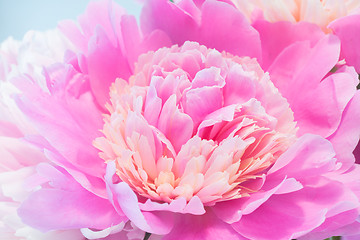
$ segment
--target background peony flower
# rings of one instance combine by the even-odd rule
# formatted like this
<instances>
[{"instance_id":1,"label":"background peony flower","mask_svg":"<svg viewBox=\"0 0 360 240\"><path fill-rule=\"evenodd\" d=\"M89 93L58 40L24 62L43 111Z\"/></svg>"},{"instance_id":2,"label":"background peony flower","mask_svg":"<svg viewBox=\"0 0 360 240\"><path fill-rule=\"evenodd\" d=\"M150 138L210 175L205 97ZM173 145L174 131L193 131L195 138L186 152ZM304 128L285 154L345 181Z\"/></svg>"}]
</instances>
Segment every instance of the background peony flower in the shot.
<instances>
[{"instance_id":1,"label":"background peony flower","mask_svg":"<svg viewBox=\"0 0 360 240\"><path fill-rule=\"evenodd\" d=\"M280 32L284 33L288 32L289 34L293 33L293 28L300 23L307 22L318 26L326 33L332 33L339 37L342 43L341 48L342 52L341 59L345 59L347 64L355 67L358 73L360 73L360 49L359 47L360 39L357 34L360 29L360 2L351 0L321 1L306 0L298 1L276 1L274 2L253 0L253 1L232 0L232 2L254 25L257 29L265 24L272 25L276 32L272 32L273 36ZM319 31L310 25L303 24L302 32L296 32L296 36L300 36L312 39L315 37L313 33ZM307 35L310 30L311 36ZM303 28L307 25L307 29ZM274 23L268 24L265 22ZM285 21L290 23L285 23Z\"/></svg>"},{"instance_id":2,"label":"background peony flower","mask_svg":"<svg viewBox=\"0 0 360 240\"><path fill-rule=\"evenodd\" d=\"M76 48L66 53L64 62L46 67L44 71L45 84L41 85L32 74L16 77L13 81L21 92L15 100L37 133L26 140L43 150L48 162L39 164L31 178L41 186L24 200L18 212L24 223L42 231L79 229L87 239L141 238L146 231L152 233L151 239L193 239L197 237L208 239L256 239L304 237L327 237L334 233L355 234L360 230L356 219L359 214L358 171L352 154L359 137L357 105L360 100L356 88L356 72L350 67L343 67L333 74L328 73L339 60L340 42L334 37L324 37L313 43L293 43L264 69L269 69L270 75L264 73L253 56L260 62L266 52L261 49L261 36L239 11L227 3L214 1L183 1L177 5L164 1L148 1L142 16L142 32L138 28L134 18L125 14L124 10L108 1L95 2L90 4L85 14L79 17L79 27L73 22L65 21L59 26Z\"/></svg>"},{"instance_id":3,"label":"background peony flower","mask_svg":"<svg viewBox=\"0 0 360 240\"><path fill-rule=\"evenodd\" d=\"M254 0L247 1L237 0L231 0L232 3L250 20L257 10L263 14L264 19L270 22L289 21L293 23L303 21L313 23L319 26L323 31L328 32L329 30L327 27L329 23L339 18L354 14L359 14L360 2L351 0L321 1L304 0L298 1L294 0L290 1L285 1L281 0L273 2Z\"/></svg>"},{"instance_id":4,"label":"background peony flower","mask_svg":"<svg viewBox=\"0 0 360 240\"><path fill-rule=\"evenodd\" d=\"M10 38L1 44L0 53L0 69L2 69L0 83L0 117L1 121L0 130L0 155L2 160L0 164L0 208L1 216L0 229L1 237L5 239L62 239L66 238L75 239L83 239L79 230L61 231L56 231L43 233L38 230L23 224L21 220L17 214L17 210L21 204L32 192L36 190L38 182L32 182L32 177L36 172L36 167L39 163L48 162L41 149L31 144L25 140L25 136L36 133L35 129L27 122L23 113L18 109L12 95L20 92L11 84L11 79L19 74L24 73L32 75L34 80L40 84L45 82L41 72L43 67L62 60L62 55L66 49L71 48L71 45L58 31L54 30L43 33L31 31L27 33L22 41L16 41Z\"/></svg>"}]
</instances>

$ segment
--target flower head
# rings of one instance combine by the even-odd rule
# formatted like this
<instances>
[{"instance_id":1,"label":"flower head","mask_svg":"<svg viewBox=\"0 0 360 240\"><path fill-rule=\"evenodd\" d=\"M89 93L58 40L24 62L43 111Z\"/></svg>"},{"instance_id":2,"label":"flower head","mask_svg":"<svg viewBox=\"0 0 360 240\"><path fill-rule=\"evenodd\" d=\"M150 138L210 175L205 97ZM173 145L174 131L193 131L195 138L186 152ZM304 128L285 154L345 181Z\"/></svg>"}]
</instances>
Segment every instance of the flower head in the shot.
<instances>
[{"instance_id":1,"label":"flower head","mask_svg":"<svg viewBox=\"0 0 360 240\"><path fill-rule=\"evenodd\" d=\"M321 34L316 27L319 27L324 33L337 35L342 42L341 51L341 59L345 59L347 64L355 67L358 73L360 73L360 62L359 58L360 50L360 42L357 34L360 29L360 2L355 0L292 0L266 1L254 0L250 1L232 0L232 2L253 24L255 28L259 29L260 34L269 34L276 35L280 32L284 34L278 41L290 41L283 38L288 38L299 41L305 39L313 41ZM263 41L267 41L267 37L263 37ZM269 25L266 27L263 25ZM291 36L297 36L292 38Z\"/></svg>"},{"instance_id":2,"label":"flower head","mask_svg":"<svg viewBox=\"0 0 360 240\"><path fill-rule=\"evenodd\" d=\"M284 21L297 22L304 21L313 23L319 26L326 32L330 31L327 27L330 22L339 18L352 14L359 13L360 2L352 0L334 0L336 1L322 0L318 1L311 0L271 1L273 2L257 0L248 1L236 0L232 0L233 4L238 8L250 19L254 11L260 11L266 21L273 22Z\"/></svg>"},{"instance_id":3,"label":"flower head","mask_svg":"<svg viewBox=\"0 0 360 240\"><path fill-rule=\"evenodd\" d=\"M182 47L175 46L148 53L140 57L133 76L129 78L129 83L119 78L110 88L111 104L107 105L110 114L105 120L104 133L106 137L97 139L94 144L104 152L100 155L106 161L115 161L118 176L141 195L153 200L169 202L182 197L189 201L196 196L206 205L212 205L217 202L240 198L258 190L264 177L264 173L295 140L295 123L289 105L272 84L268 75L263 73L254 59L236 57L210 49L193 42L186 42Z\"/></svg>"}]
</instances>

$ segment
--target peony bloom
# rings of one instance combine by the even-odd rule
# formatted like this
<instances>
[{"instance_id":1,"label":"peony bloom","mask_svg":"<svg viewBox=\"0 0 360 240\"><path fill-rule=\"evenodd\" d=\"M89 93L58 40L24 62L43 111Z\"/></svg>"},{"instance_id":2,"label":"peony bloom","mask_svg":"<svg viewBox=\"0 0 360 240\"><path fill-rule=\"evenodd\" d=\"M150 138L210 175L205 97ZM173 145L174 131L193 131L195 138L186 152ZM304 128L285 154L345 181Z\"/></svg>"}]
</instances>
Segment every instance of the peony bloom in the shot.
<instances>
[{"instance_id":1,"label":"peony bloom","mask_svg":"<svg viewBox=\"0 0 360 240\"><path fill-rule=\"evenodd\" d=\"M11 84L17 87L16 105L32 132L21 132L22 143L42 157L32 156L22 148L15 154L10 150L7 158L18 157L23 162L30 161L31 171L25 176L18 176L19 185L27 187L27 191L14 207L25 226L50 234L64 233L75 234L68 239L143 239L146 231L152 239L317 239L335 235L354 235L360 233L359 217L360 195L357 187L360 171L352 153L359 139L359 112L360 94L356 91L357 75L353 67L339 66L335 73L330 72L340 59L340 42L337 37L320 35L318 40L311 42L288 42L286 49L278 47L278 58L268 58L268 66L263 65L269 51L261 47L264 43L259 30L249 24L245 17L227 1L181 1L176 4L160 0L149 0L143 9L141 31L132 16L128 16L122 8L109 1L92 2L78 21L79 25L70 21L62 22L59 27L72 44L64 51L64 59L45 64L42 76L26 70L11 78Z\"/></svg>"},{"instance_id":2,"label":"peony bloom","mask_svg":"<svg viewBox=\"0 0 360 240\"><path fill-rule=\"evenodd\" d=\"M48 162L42 151L34 145L30 144L25 140L26 136L36 134L36 130L27 121L23 113L18 109L12 95L20 93L11 83L11 79L21 73L25 73L31 75L39 84L43 83L44 76L41 73L44 66L55 62L62 61L62 55L65 50L72 48L71 43L64 38L56 29L45 33L30 31L25 35L23 41L16 41L10 38L1 44L0 51L0 67L1 71L0 80L0 150L0 155L2 160L0 166L0 214L1 212L0 233L2 238L7 239L84 239L79 230L59 231L44 233L28 226L23 223L17 214L17 210L21 204L37 187L37 182L32 182L31 179L36 172L36 166L41 163Z\"/></svg>"},{"instance_id":3,"label":"peony bloom","mask_svg":"<svg viewBox=\"0 0 360 240\"><path fill-rule=\"evenodd\" d=\"M355 67L358 73L360 73L360 40L358 33L360 30L360 2L355 0L341 0L329 1L325 0L317 1L319 0L273 1L267 1L253 0L249 1L237 0L231 0L234 5L252 22L254 26L265 34L270 33L262 31L272 25L271 34L276 35L280 32L286 35L294 34L294 28L297 28L295 35L300 36L309 40L314 40L319 33L315 26L318 26L324 33L332 33L339 37L342 43L341 47L342 49L341 59L345 59L347 64ZM265 24L269 26L264 27Z\"/></svg>"},{"instance_id":4,"label":"peony bloom","mask_svg":"<svg viewBox=\"0 0 360 240\"><path fill-rule=\"evenodd\" d=\"M327 27L329 23L339 18L354 14L360 14L359 10L360 8L360 2L355 0L337 0L333 1L325 0L295 0L285 1L281 0L273 2L257 0L244 1L242 0L231 0L232 3L250 20L253 14L263 14L264 19L270 22L289 21L293 23L303 21L313 23L319 26L322 30L326 32L330 31Z\"/></svg>"},{"instance_id":5,"label":"peony bloom","mask_svg":"<svg viewBox=\"0 0 360 240\"><path fill-rule=\"evenodd\" d=\"M107 164L106 178L109 194L116 208L143 230L165 236L162 239L192 239L196 238L213 239L212 233L219 239L284 239L297 238L317 228L321 231L331 229L331 218L343 217L353 222L358 214L358 196L336 178L348 175L355 180L355 168L346 174L341 171L342 164L335 159L335 152L330 142L318 136L306 134L298 138L293 113L288 103L254 59L234 57L192 42L185 42L182 47L175 46L148 53L140 57L134 73L127 82L119 78L110 89L110 103L106 106L110 113L105 117L104 136L96 139L94 145L101 150L101 156ZM323 202L321 209L315 210ZM318 195L318 191L325 195Z\"/></svg>"}]
</instances>

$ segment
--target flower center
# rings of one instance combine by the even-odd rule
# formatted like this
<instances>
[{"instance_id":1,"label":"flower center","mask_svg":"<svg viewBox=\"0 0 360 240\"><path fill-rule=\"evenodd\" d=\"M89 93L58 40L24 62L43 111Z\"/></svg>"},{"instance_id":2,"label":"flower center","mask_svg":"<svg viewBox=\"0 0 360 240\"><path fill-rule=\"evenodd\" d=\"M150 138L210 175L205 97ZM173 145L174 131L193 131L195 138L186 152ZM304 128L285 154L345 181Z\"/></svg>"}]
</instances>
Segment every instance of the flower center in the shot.
<instances>
[{"instance_id":1,"label":"flower center","mask_svg":"<svg viewBox=\"0 0 360 240\"><path fill-rule=\"evenodd\" d=\"M182 197L189 201L196 195L206 205L242 197L259 190L264 181L265 172L294 141L296 131L292 113L286 101L272 84L268 76L262 72L255 60L233 57L188 41L181 47L164 48L141 56L134 75L127 82L118 78L110 88L110 103L106 106L110 113L106 116L103 131L105 137L94 140L94 145L101 150L100 156L106 161L116 161L117 175L138 194L154 200L168 202Z\"/></svg>"}]
</instances>

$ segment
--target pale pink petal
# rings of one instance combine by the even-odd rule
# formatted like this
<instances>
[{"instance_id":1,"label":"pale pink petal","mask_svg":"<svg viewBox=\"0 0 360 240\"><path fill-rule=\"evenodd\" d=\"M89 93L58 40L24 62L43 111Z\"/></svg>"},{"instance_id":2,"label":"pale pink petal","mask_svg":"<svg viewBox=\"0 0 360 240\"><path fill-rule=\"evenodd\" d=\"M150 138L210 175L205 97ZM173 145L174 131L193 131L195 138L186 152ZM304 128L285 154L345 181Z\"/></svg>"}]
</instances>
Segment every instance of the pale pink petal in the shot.
<instances>
[{"instance_id":1,"label":"pale pink petal","mask_svg":"<svg viewBox=\"0 0 360 240\"><path fill-rule=\"evenodd\" d=\"M87 227L98 229L103 229L121 222L125 219L117 214L111 203L104 199L100 198L83 188L69 175L54 168L49 165L43 165L43 170L49 179L54 188L43 188L31 194L29 198L24 201L18 211L19 215L25 223L43 231L80 228ZM50 213L59 212L60 210L61 214L52 214ZM55 174L50 174L51 171Z\"/></svg>"},{"instance_id":2,"label":"pale pink petal","mask_svg":"<svg viewBox=\"0 0 360 240\"><path fill-rule=\"evenodd\" d=\"M107 166L107 172L105 176L106 181L109 194L114 205L118 212L125 214L129 219L133 223L138 227L144 231L162 235L168 233L172 228L174 223L173 220L173 215L165 212L160 212L156 213L150 212L142 212L140 209L137 196L129 186L129 185L124 182L113 183L113 177L115 173L116 167L114 162L109 162Z\"/></svg>"},{"instance_id":3,"label":"pale pink petal","mask_svg":"<svg viewBox=\"0 0 360 240\"><path fill-rule=\"evenodd\" d=\"M223 98L220 87L214 86L216 87L207 87L192 89L186 93L186 98L184 98L184 112L190 116L193 120L195 127L197 127L204 118L209 114L221 108Z\"/></svg>"},{"instance_id":4,"label":"pale pink petal","mask_svg":"<svg viewBox=\"0 0 360 240\"><path fill-rule=\"evenodd\" d=\"M16 125L10 122L4 121L0 121L0 135L3 136L18 138L23 136L22 132L19 129Z\"/></svg>"},{"instance_id":5,"label":"pale pink petal","mask_svg":"<svg viewBox=\"0 0 360 240\"><path fill-rule=\"evenodd\" d=\"M240 65L235 65L230 69L228 74L226 77L226 84L224 88L224 105L238 104L242 104L255 97L256 89L256 85L254 80L256 76L248 73L243 70Z\"/></svg>"},{"instance_id":6,"label":"pale pink petal","mask_svg":"<svg viewBox=\"0 0 360 240\"><path fill-rule=\"evenodd\" d=\"M188 115L184 113L180 112L176 105L176 98L173 94L164 104L158 120L158 127L165 135L171 142L174 147L175 151L179 151L182 145L186 143L188 139L192 136L193 130L194 120Z\"/></svg>"},{"instance_id":7,"label":"pale pink petal","mask_svg":"<svg viewBox=\"0 0 360 240\"><path fill-rule=\"evenodd\" d=\"M78 18L79 23L81 28L81 31L75 22L67 20L59 23L59 27L63 32L83 53L87 52L89 38L94 34L95 28L99 25L101 25L106 33L112 44L116 46L118 44L117 41L116 31L118 27L113 23L119 23L120 17L126 13L119 5L115 4L108 0L98 1L90 2L87 8L85 13Z\"/></svg>"},{"instance_id":8,"label":"pale pink petal","mask_svg":"<svg viewBox=\"0 0 360 240\"><path fill-rule=\"evenodd\" d=\"M19 169L23 167L30 166L34 166L41 162L48 162L41 150L35 146L27 142L23 139L12 138L0 136L0 159L3 159L0 163L0 172L10 171Z\"/></svg>"}]
</instances>

